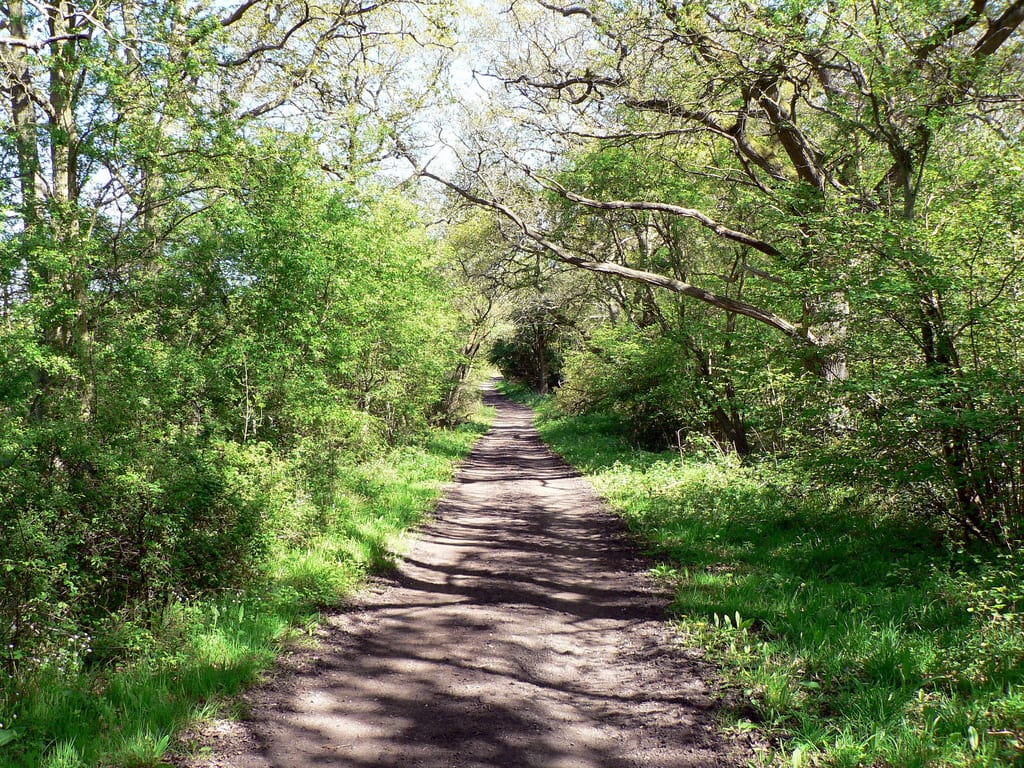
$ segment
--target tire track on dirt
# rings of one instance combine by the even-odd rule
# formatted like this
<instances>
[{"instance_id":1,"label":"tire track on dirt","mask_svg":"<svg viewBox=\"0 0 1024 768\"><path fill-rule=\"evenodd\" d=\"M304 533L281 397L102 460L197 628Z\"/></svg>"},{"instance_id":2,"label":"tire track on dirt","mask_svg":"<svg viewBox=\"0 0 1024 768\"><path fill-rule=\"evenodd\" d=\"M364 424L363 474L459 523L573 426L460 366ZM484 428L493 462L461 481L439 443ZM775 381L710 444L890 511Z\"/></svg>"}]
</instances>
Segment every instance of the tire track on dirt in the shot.
<instances>
[{"instance_id":1,"label":"tire track on dirt","mask_svg":"<svg viewBox=\"0 0 1024 768\"><path fill-rule=\"evenodd\" d=\"M474 447L430 524L422 530L394 576L378 580L347 609L328 618L317 647L288 655L271 681L248 696L249 721L214 724L201 736L212 752L209 758L186 765L225 768L619 768L675 768L736 765L739 761L716 728L699 654L674 648L663 619L664 596L654 591L621 528L579 474L546 449L532 425L532 412L485 390L485 401L498 410L493 429Z\"/></svg>"}]
</instances>

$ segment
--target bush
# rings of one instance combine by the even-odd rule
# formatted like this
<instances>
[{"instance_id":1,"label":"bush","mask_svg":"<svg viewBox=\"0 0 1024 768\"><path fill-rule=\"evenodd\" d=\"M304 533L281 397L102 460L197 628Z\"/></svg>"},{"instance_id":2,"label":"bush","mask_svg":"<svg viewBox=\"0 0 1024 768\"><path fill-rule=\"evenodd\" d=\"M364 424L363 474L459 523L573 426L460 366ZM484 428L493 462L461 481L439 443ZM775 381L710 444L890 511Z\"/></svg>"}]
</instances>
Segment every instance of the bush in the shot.
<instances>
[{"instance_id":1,"label":"bush","mask_svg":"<svg viewBox=\"0 0 1024 768\"><path fill-rule=\"evenodd\" d=\"M689 351L667 336L653 329L641 329L628 324L596 328L585 349L575 351L568 356L565 368L566 382L557 394L557 402L564 412L578 414L604 412L619 416L627 424L629 437L637 446L661 450L702 434L715 434L712 413L717 400L710 384L702 378Z\"/></svg>"}]
</instances>

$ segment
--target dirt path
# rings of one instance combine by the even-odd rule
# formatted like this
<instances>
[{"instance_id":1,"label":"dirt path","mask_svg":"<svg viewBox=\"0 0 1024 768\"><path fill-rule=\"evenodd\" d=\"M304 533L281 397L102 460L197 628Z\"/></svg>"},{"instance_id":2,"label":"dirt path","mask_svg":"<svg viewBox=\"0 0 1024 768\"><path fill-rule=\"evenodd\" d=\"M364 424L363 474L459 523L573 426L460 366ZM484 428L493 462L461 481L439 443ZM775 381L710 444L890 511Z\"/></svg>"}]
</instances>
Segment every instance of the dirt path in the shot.
<instances>
[{"instance_id":1,"label":"dirt path","mask_svg":"<svg viewBox=\"0 0 1024 768\"><path fill-rule=\"evenodd\" d=\"M200 765L224 767L322 768L328 766L392 768L594 768L728 766L737 763L713 725L713 710L696 656L671 647L663 621L664 599L653 592L619 527L579 475L547 450L531 425L531 412L488 391L484 397L498 411L493 430L477 444L431 524L423 530L395 576L374 584L350 609L329 618L317 648L292 655L270 683L250 695L251 719L242 724L218 724L205 736L214 754Z\"/></svg>"}]
</instances>

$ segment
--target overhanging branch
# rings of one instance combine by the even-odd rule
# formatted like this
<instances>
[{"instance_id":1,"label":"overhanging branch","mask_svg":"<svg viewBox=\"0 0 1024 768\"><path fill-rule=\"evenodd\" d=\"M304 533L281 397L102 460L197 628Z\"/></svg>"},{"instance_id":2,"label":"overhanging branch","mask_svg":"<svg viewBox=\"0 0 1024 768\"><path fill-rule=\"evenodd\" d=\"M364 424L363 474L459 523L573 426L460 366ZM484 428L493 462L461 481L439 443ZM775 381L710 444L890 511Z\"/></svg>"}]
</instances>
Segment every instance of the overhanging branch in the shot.
<instances>
[{"instance_id":1,"label":"overhanging branch","mask_svg":"<svg viewBox=\"0 0 1024 768\"><path fill-rule=\"evenodd\" d=\"M696 299L719 309L748 317L771 327L798 341L816 347L821 343L810 330L800 326L775 313L744 301L721 295L668 276L648 271L635 269L618 263L588 259L573 254L531 226L515 211L497 200L483 197L425 169L417 167L417 175L438 182L473 204L498 212L510 221L529 239L548 252L561 262L596 273L611 275L632 281L663 288L688 297Z\"/></svg>"},{"instance_id":2,"label":"overhanging branch","mask_svg":"<svg viewBox=\"0 0 1024 768\"><path fill-rule=\"evenodd\" d=\"M688 218L696 221L722 238L748 246L769 256L778 256L782 253L774 245L746 233L727 227L698 210L672 204L647 201L630 201L614 200L602 201L588 198L571 191L551 180L545 179L538 179L544 185L571 201L590 208L601 210L627 210L660 212L683 218Z\"/></svg>"}]
</instances>

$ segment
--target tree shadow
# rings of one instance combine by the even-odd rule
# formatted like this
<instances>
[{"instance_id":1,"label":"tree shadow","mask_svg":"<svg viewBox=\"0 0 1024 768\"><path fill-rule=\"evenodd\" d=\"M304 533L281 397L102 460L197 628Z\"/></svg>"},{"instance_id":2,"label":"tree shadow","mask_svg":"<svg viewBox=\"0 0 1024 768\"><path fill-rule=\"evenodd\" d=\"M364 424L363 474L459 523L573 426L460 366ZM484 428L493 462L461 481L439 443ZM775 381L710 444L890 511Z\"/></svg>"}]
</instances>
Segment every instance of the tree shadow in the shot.
<instances>
[{"instance_id":1,"label":"tree shadow","mask_svg":"<svg viewBox=\"0 0 1024 768\"><path fill-rule=\"evenodd\" d=\"M703 670L694 658L665 648L664 596L655 593L641 571L646 567L623 536L623 525L605 511L577 473L546 449L530 426L530 412L491 394L485 399L499 411L499 423L474 450L417 545L394 574L377 580L373 591L333 618L315 659L279 689L267 692L252 731L265 764L298 768L341 766L388 768L628 768L649 764L666 768L733 764L713 726L715 707L698 680Z\"/></svg>"}]
</instances>

